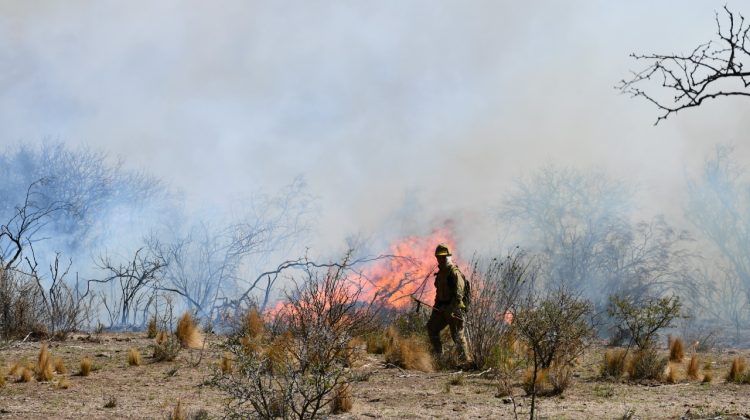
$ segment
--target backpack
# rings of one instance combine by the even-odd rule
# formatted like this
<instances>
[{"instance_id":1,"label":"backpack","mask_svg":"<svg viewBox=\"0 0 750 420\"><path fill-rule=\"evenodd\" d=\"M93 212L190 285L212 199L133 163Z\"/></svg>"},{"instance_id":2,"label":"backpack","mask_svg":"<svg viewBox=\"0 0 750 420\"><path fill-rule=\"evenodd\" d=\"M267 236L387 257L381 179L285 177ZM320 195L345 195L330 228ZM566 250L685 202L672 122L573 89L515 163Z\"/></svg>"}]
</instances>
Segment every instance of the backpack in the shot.
<instances>
[{"instance_id":1,"label":"backpack","mask_svg":"<svg viewBox=\"0 0 750 420\"><path fill-rule=\"evenodd\" d=\"M464 290L462 302L467 309L471 305L471 286L469 281L457 266L454 266L454 271L460 275L464 282Z\"/></svg>"}]
</instances>

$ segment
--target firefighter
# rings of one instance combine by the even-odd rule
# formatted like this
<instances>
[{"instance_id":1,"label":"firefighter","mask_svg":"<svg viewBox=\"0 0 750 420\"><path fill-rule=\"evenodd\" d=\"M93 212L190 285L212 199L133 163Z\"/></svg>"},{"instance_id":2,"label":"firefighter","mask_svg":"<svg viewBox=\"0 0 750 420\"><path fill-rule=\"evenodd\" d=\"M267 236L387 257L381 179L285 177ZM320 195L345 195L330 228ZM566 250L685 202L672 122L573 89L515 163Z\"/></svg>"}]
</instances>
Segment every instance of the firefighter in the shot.
<instances>
[{"instance_id":1,"label":"firefighter","mask_svg":"<svg viewBox=\"0 0 750 420\"><path fill-rule=\"evenodd\" d=\"M435 254L439 269L435 277L436 296L433 309L427 325L428 334L431 342L433 352L439 357L442 353L442 345L440 337L440 333L447 325L450 329L451 335L463 362L469 362L467 342L464 333L464 319L468 298L467 281L457 266L452 262L449 248L444 244L440 244L436 247Z\"/></svg>"}]
</instances>

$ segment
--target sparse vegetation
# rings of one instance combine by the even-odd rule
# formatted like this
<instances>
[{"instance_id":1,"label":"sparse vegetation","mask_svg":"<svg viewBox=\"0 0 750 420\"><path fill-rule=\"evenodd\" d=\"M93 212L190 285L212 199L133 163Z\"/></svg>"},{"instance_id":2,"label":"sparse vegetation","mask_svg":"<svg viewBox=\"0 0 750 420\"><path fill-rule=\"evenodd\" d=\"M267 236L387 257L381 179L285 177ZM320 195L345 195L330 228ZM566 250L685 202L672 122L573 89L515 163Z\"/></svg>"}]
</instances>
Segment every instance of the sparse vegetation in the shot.
<instances>
[{"instance_id":1,"label":"sparse vegetation","mask_svg":"<svg viewBox=\"0 0 750 420\"><path fill-rule=\"evenodd\" d=\"M182 348L182 345L180 341L175 335L169 334L164 334L160 336L157 336L157 340L154 345L153 356L154 361L158 362L175 360L177 356Z\"/></svg>"}]
</instances>

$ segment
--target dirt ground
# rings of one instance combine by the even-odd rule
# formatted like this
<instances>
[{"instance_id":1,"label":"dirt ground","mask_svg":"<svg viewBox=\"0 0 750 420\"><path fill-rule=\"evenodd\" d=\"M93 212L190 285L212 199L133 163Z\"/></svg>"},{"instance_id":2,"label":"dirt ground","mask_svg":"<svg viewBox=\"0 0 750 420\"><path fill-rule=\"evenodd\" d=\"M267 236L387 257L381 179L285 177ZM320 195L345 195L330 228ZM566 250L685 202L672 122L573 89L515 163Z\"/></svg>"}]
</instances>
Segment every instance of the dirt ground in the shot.
<instances>
[{"instance_id":1,"label":"dirt ground","mask_svg":"<svg viewBox=\"0 0 750 420\"><path fill-rule=\"evenodd\" d=\"M55 419L168 418L178 400L190 415L195 415L202 409L211 418L221 418L225 397L204 383L219 360L220 352L214 345L208 345L205 350L183 350L174 362L153 362L150 357L152 340L146 338L144 333L102 334L99 342L85 341L83 336L74 336L66 342L50 342L50 356L62 358L70 372L64 375L55 374L53 381L20 383L9 377L5 386L0 388L0 419ZM650 386L599 380L598 371L603 349L595 348L588 353L576 370L570 387L562 396L538 399L539 418L562 419L617 419L629 415L634 419L720 418L750 418L750 385L727 384L724 379L732 359L739 355L750 359L750 351L728 350L700 355L702 365L707 359L713 362L714 381L710 384L684 381L669 385ZM386 367L380 355L364 355L355 369L362 380L353 384L354 406L352 412L334 417L345 419L396 418L513 418L513 404L497 396L496 382L470 373L445 372L425 373ZM0 352L0 363L7 373L9 366L20 361L32 362L36 360L41 342L15 343ZM80 359L85 356L93 358L95 370L88 377L76 376ZM138 348L143 356L143 364L138 367L127 366L127 354L130 347ZM520 419L528 416L529 401L519 387L516 391ZM71 383L67 390L56 385L63 376ZM463 383L455 386L448 383L458 375L463 375ZM104 408L111 400L115 407ZM215 344L216 337L208 341Z\"/></svg>"}]
</instances>

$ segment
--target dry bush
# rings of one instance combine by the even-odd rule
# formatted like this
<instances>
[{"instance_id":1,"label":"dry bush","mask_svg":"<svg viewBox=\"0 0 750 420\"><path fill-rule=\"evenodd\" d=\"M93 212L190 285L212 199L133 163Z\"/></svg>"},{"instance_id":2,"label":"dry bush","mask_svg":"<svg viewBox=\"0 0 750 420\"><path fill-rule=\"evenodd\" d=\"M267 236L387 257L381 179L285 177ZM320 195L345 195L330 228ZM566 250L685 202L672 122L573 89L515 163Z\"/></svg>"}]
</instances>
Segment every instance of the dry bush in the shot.
<instances>
[{"instance_id":1,"label":"dry bush","mask_svg":"<svg viewBox=\"0 0 750 420\"><path fill-rule=\"evenodd\" d=\"M416 370L424 372L432 372L434 369L432 356L424 339L420 337L401 337L394 328L390 328L387 333L388 339L384 355L386 362L407 370Z\"/></svg>"},{"instance_id":2,"label":"dry bush","mask_svg":"<svg viewBox=\"0 0 750 420\"><path fill-rule=\"evenodd\" d=\"M178 321L175 333L181 345L186 348L201 348L203 344L203 337L191 314L187 310L180 318Z\"/></svg>"},{"instance_id":3,"label":"dry bush","mask_svg":"<svg viewBox=\"0 0 750 420\"><path fill-rule=\"evenodd\" d=\"M638 350L632 356L627 366L628 375L631 380L640 380L644 379L653 380L660 380L664 372L668 362L667 358L659 357L658 353L655 349L647 348Z\"/></svg>"},{"instance_id":4,"label":"dry bush","mask_svg":"<svg viewBox=\"0 0 750 420\"><path fill-rule=\"evenodd\" d=\"M21 369L19 377L18 382L24 382L24 383L32 381L34 374L33 370L28 368L29 367L25 367Z\"/></svg>"},{"instance_id":5,"label":"dry bush","mask_svg":"<svg viewBox=\"0 0 750 420\"><path fill-rule=\"evenodd\" d=\"M670 340L669 351L670 351L669 360L671 362L676 362L681 363L684 358L684 344L682 339L678 337Z\"/></svg>"},{"instance_id":6,"label":"dry bush","mask_svg":"<svg viewBox=\"0 0 750 420\"><path fill-rule=\"evenodd\" d=\"M233 369L231 355L227 352L225 352L221 360L220 365L221 370L223 374L229 374L233 373Z\"/></svg>"},{"instance_id":7,"label":"dry bush","mask_svg":"<svg viewBox=\"0 0 750 420\"><path fill-rule=\"evenodd\" d=\"M353 407L353 397L351 387L351 385L347 383L342 383L335 389L334 396L331 402L331 414L337 414L350 412Z\"/></svg>"},{"instance_id":8,"label":"dry bush","mask_svg":"<svg viewBox=\"0 0 750 420\"><path fill-rule=\"evenodd\" d=\"M186 420L187 418L187 414L183 408L182 409L181 401L182 400L178 399L173 411L172 412L170 416L170 420Z\"/></svg>"},{"instance_id":9,"label":"dry bush","mask_svg":"<svg viewBox=\"0 0 750 420\"><path fill-rule=\"evenodd\" d=\"M60 374L65 374L68 372L66 367L62 358L59 357L54 359L54 371Z\"/></svg>"},{"instance_id":10,"label":"dry bush","mask_svg":"<svg viewBox=\"0 0 750 420\"><path fill-rule=\"evenodd\" d=\"M624 349L610 349L605 352L601 369L601 373L602 377L620 378L624 373L626 369L628 352Z\"/></svg>"},{"instance_id":11,"label":"dry bush","mask_svg":"<svg viewBox=\"0 0 750 420\"><path fill-rule=\"evenodd\" d=\"M35 373L37 381L42 382L46 382L51 380L53 376L53 367L50 358L47 345L46 343L41 346L40 351L38 357L37 364L35 367Z\"/></svg>"},{"instance_id":12,"label":"dry bush","mask_svg":"<svg viewBox=\"0 0 750 420\"><path fill-rule=\"evenodd\" d=\"M478 368L495 368L493 357L497 351L497 346L503 336L509 333L511 316L506 314L515 313L515 306L520 295L529 283L533 283L538 273L538 267L530 262L525 253L516 247L510 254L503 258L496 258L486 261L474 260L471 265L472 269L469 278L471 286L471 302L465 315L466 319L466 335L471 345L469 351L472 359Z\"/></svg>"},{"instance_id":13,"label":"dry bush","mask_svg":"<svg viewBox=\"0 0 750 420\"><path fill-rule=\"evenodd\" d=\"M699 371L699 361L698 357L695 353L691 358L688 364L687 372L687 376L689 379L696 380L698 379Z\"/></svg>"},{"instance_id":14,"label":"dry bush","mask_svg":"<svg viewBox=\"0 0 750 420\"><path fill-rule=\"evenodd\" d=\"M254 340L230 337L225 347L232 354L234 365L233 374L225 374L217 367L211 382L228 396L225 416L232 418L316 418L332 407L338 387L349 382L350 371L344 366L352 349L350 343L353 338L372 330L378 307L375 301L363 302L362 290L348 277L352 270L347 259L342 262L328 264L300 263L303 278L293 281L292 288L286 295L287 301L268 326L266 333ZM247 351L248 344L252 346L254 351Z\"/></svg>"},{"instance_id":15,"label":"dry bush","mask_svg":"<svg viewBox=\"0 0 750 420\"><path fill-rule=\"evenodd\" d=\"M89 376L90 373L92 369L93 364L90 358L89 357L85 357L81 359L80 364L79 376L83 376L84 377Z\"/></svg>"},{"instance_id":16,"label":"dry bush","mask_svg":"<svg viewBox=\"0 0 750 420\"><path fill-rule=\"evenodd\" d=\"M738 355L733 361L729 371L726 378L727 382L742 383L745 376L744 372L746 368L746 362L744 358Z\"/></svg>"},{"instance_id":17,"label":"dry bush","mask_svg":"<svg viewBox=\"0 0 750 420\"><path fill-rule=\"evenodd\" d=\"M147 329L147 338L152 339L156 338L157 335L159 331L158 331L156 315L149 320L149 321Z\"/></svg>"},{"instance_id":18,"label":"dry bush","mask_svg":"<svg viewBox=\"0 0 750 420\"><path fill-rule=\"evenodd\" d=\"M141 355L138 349L136 348L130 348L128 351L127 361L130 366L140 366L141 364Z\"/></svg>"},{"instance_id":19,"label":"dry bush","mask_svg":"<svg viewBox=\"0 0 750 420\"><path fill-rule=\"evenodd\" d=\"M156 362L167 361L171 361L175 360L182 347L180 340L175 335L169 334L165 334L160 341L154 345L153 354L153 358Z\"/></svg>"},{"instance_id":20,"label":"dry bush","mask_svg":"<svg viewBox=\"0 0 750 420\"><path fill-rule=\"evenodd\" d=\"M680 382L682 379L679 369L679 365L675 362L669 362L665 374L665 380L667 383L674 384Z\"/></svg>"},{"instance_id":21,"label":"dry bush","mask_svg":"<svg viewBox=\"0 0 750 420\"><path fill-rule=\"evenodd\" d=\"M45 317L45 309L42 292L34 281L32 277L13 270L4 270L0 265L0 338L8 340L23 338L31 332L34 339L46 339L48 335L46 326L41 322Z\"/></svg>"}]
</instances>

